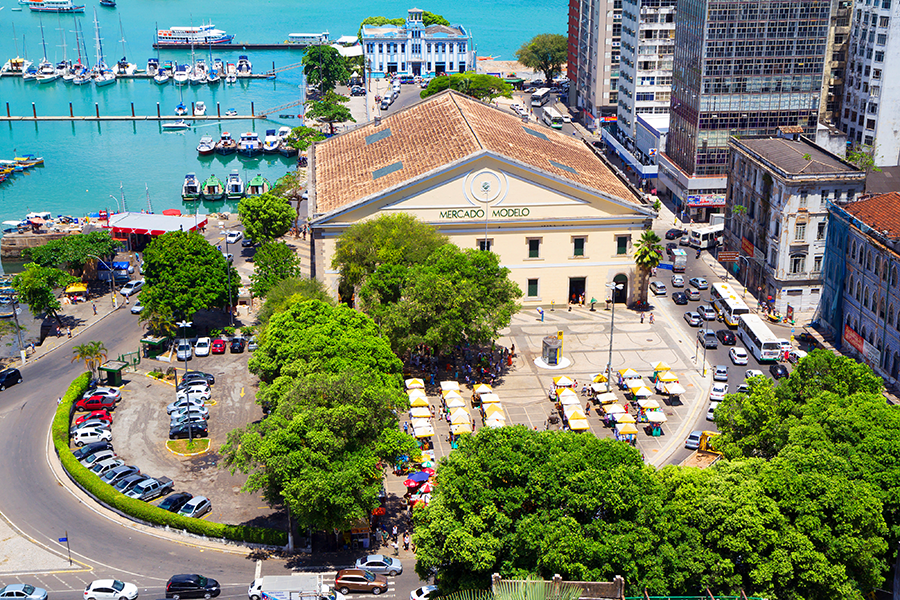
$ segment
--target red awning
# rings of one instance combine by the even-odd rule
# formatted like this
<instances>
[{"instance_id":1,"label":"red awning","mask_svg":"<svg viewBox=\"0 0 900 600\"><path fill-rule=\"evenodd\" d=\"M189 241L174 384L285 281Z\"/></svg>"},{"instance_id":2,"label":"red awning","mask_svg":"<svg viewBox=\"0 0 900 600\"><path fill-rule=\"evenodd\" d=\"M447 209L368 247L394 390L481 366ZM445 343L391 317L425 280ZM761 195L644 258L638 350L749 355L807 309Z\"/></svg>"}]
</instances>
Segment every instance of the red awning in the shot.
<instances>
[{"instance_id":1,"label":"red awning","mask_svg":"<svg viewBox=\"0 0 900 600\"><path fill-rule=\"evenodd\" d=\"M172 216L181 216L182 212L178 209L165 209L167 210L163 210L163 215Z\"/></svg>"}]
</instances>

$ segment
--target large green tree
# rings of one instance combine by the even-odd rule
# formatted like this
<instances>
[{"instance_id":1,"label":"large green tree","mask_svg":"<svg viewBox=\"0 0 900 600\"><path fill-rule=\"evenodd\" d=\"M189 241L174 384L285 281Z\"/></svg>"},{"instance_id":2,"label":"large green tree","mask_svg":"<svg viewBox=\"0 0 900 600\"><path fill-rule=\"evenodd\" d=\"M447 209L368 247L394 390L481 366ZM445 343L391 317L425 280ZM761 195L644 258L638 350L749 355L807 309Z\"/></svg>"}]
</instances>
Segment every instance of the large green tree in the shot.
<instances>
[{"instance_id":1,"label":"large green tree","mask_svg":"<svg viewBox=\"0 0 900 600\"><path fill-rule=\"evenodd\" d=\"M253 492L262 490L268 502L286 505L300 527L318 530L347 530L361 522L367 522L372 510L378 505L378 493L382 484L381 460L392 462L400 455L412 452L416 446L412 438L398 430L395 412L404 400L399 386L387 387L375 382L367 373L325 373L306 374L293 380L288 391L266 419L230 433L221 453L232 472L239 471L251 474L242 491Z\"/></svg>"},{"instance_id":2,"label":"large green tree","mask_svg":"<svg viewBox=\"0 0 900 600\"><path fill-rule=\"evenodd\" d=\"M231 288L230 299L236 303L240 287L240 276L219 250L196 232L179 232L166 233L155 238L145 250L143 268L145 283L140 299L145 309L162 313L169 309L175 319L190 319L198 310L228 307L229 298L229 271Z\"/></svg>"},{"instance_id":3,"label":"large green tree","mask_svg":"<svg viewBox=\"0 0 900 600\"><path fill-rule=\"evenodd\" d=\"M286 140L288 145L301 152L306 150L315 142L327 139L319 130L305 126L300 126L292 129Z\"/></svg>"},{"instance_id":4,"label":"large green tree","mask_svg":"<svg viewBox=\"0 0 900 600\"><path fill-rule=\"evenodd\" d=\"M338 50L328 45L318 45L307 48L301 62L304 69L304 74L309 84L317 86L322 93L330 92L336 87L337 83L348 80L350 76L345 67L345 63Z\"/></svg>"},{"instance_id":5,"label":"large green tree","mask_svg":"<svg viewBox=\"0 0 900 600\"><path fill-rule=\"evenodd\" d=\"M512 86L498 77L486 74L477 74L472 72L457 74L452 74L431 79L427 88L420 93L420 98L426 98L448 89L452 89L466 95L482 101L489 101L499 97L512 98Z\"/></svg>"},{"instance_id":6,"label":"large green tree","mask_svg":"<svg viewBox=\"0 0 900 600\"><path fill-rule=\"evenodd\" d=\"M13 277L12 285L16 292L20 301L26 303L33 315L45 315L54 319L60 324L59 314L61 303L55 294L54 290L78 281L76 278L56 268L41 266L33 262L25 264L23 271Z\"/></svg>"},{"instance_id":7,"label":"large green tree","mask_svg":"<svg viewBox=\"0 0 900 600\"><path fill-rule=\"evenodd\" d=\"M334 123L356 122L350 110L346 105L349 99L332 91L328 91L318 100L312 102L309 106L306 112L306 117L316 119L330 126L330 133L334 135Z\"/></svg>"},{"instance_id":8,"label":"large green tree","mask_svg":"<svg viewBox=\"0 0 900 600\"><path fill-rule=\"evenodd\" d=\"M296 212L290 205L288 200L272 193L265 193L258 196L250 196L241 198L238 209L241 221L244 226L246 236L253 240L261 243L273 240L284 235L293 224L296 218Z\"/></svg>"},{"instance_id":9,"label":"large green tree","mask_svg":"<svg viewBox=\"0 0 900 600\"><path fill-rule=\"evenodd\" d=\"M357 223L346 230L338 239L336 251L332 260L332 268L340 271L341 285L350 290L354 290L381 265L386 264L409 266L422 263L437 248L447 242L447 238L438 232L436 228L417 220L412 216L400 213L389 215L383 215L375 219Z\"/></svg>"},{"instance_id":10,"label":"large green tree","mask_svg":"<svg viewBox=\"0 0 900 600\"><path fill-rule=\"evenodd\" d=\"M521 46L516 52L516 56L519 62L528 67L543 73L546 82L551 82L561 71L561 67L567 61L568 41L566 36L558 34L539 34Z\"/></svg>"},{"instance_id":11,"label":"large green tree","mask_svg":"<svg viewBox=\"0 0 900 600\"><path fill-rule=\"evenodd\" d=\"M95 257L99 257L103 260L110 260L116 253L119 243L111 238L109 231L104 230L81 234L75 234L51 241L41 246L25 249L23 255L31 261L44 267L60 267L75 271L82 270L86 264L97 262Z\"/></svg>"},{"instance_id":12,"label":"large green tree","mask_svg":"<svg viewBox=\"0 0 900 600\"><path fill-rule=\"evenodd\" d=\"M334 305L334 301L320 280L313 278L293 277L274 284L268 291L265 298L265 302L257 315L258 320L265 326L274 315L284 310L292 304L307 300L317 300L330 305Z\"/></svg>"},{"instance_id":13,"label":"large green tree","mask_svg":"<svg viewBox=\"0 0 900 600\"><path fill-rule=\"evenodd\" d=\"M259 247L254 255L254 271L251 277L251 291L254 296L265 296L273 285L281 281L300 276L300 257L288 246L283 242L270 241Z\"/></svg>"}]
</instances>

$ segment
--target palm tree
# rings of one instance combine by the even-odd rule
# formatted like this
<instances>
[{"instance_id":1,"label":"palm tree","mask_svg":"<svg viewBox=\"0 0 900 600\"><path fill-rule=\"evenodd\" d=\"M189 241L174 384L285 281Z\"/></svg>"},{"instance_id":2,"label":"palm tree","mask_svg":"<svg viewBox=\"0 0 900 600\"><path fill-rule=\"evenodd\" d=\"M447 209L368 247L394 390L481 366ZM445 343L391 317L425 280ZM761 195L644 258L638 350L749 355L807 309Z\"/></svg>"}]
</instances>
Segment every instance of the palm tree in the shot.
<instances>
[{"instance_id":1,"label":"palm tree","mask_svg":"<svg viewBox=\"0 0 900 600\"><path fill-rule=\"evenodd\" d=\"M634 255L637 268L638 280L639 304L646 305L648 297L648 290L650 273L658 266L662 259L662 253L661 238L650 230L645 230L641 237Z\"/></svg>"},{"instance_id":2,"label":"palm tree","mask_svg":"<svg viewBox=\"0 0 900 600\"><path fill-rule=\"evenodd\" d=\"M73 355L72 362L80 360L84 361L86 368L90 370L94 378L97 379L97 368L107 360L107 350L102 342L98 341L93 341L73 347Z\"/></svg>"},{"instance_id":3,"label":"palm tree","mask_svg":"<svg viewBox=\"0 0 900 600\"><path fill-rule=\"evenodd\" d=\"M149 309L140 317L140 321L145 323L147 330L152 334L164 337L169 337L174 336L177 330L177 325L170 309L164 307L160 309Z\"/></svg>"}]
</instances>

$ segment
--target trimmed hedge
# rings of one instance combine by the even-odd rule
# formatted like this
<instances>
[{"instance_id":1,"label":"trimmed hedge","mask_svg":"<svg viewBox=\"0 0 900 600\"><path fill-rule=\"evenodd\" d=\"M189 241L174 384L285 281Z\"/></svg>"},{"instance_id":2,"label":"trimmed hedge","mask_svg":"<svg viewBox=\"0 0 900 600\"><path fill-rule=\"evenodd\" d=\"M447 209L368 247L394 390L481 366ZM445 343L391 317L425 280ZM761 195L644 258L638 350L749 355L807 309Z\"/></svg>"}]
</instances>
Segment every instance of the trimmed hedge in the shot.
<instances>
[{"instance_id":1,"label":"trimmed hedge","mask_svg":"<svg viewBox=\"0 0 900 600\"><path fill-rule=\"evenodd\" d=\"M287 543L287 532L258 527L221 524L177 515L146 502L126 497L82 465L75 459L69 445L69 430L74 404L90 386L91 374L86 372L73 381L62 399L53 421L52 430L54 446L64 468L75 481L99 501L127 515L148 523L185 531L198 535L266 545L282 546Z\"/></svg>"}]
</instances>

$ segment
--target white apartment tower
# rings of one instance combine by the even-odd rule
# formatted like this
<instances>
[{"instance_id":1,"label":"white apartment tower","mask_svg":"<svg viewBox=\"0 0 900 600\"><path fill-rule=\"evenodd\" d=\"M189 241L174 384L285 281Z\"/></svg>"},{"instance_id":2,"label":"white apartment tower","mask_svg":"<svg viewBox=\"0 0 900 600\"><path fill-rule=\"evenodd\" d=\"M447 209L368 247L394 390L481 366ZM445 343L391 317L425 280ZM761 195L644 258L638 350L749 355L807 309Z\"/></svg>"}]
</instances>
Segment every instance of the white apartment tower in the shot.
<instances>
[{"instance_id":1,"label":"white apartment tower","mask_svg":"<svg viewBox=\"0 0 900 600\"><path fill-rule=\"evenodd\" d=\"M567 75L572 83L570 90L570 104L578 109L581 114L583 123L590 129L597 129L604 120L614 120L618 98L622 9L622 0L569 0L569 7Z\"/></svg>"},{"instance_id":2,"label":"white apartment tower","mask_svg":"<svg viewBox=\"0 0 900 600\"><path fill-rule=\"evenodd\" d=\"M896 60L900 52L900 0L858 0L854 3L850 42L848 50L844 104L840 122L851 143L873 147L873 158L877 166L900 166L900 61Z\"/></svg>"}]
</instances>

